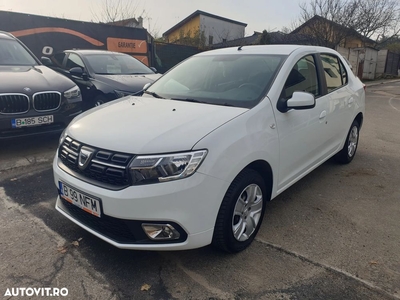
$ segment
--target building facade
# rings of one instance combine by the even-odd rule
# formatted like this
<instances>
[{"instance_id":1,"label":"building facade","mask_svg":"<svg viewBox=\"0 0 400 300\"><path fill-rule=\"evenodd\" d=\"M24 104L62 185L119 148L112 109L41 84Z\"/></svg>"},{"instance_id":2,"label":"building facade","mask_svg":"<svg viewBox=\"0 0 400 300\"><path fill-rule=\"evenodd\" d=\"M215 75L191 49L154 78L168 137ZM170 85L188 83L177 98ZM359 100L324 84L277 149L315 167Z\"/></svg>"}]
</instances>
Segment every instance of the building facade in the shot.
<instances>
[{"instance_id":1,"label":"building facade","mask_svg":"<svg viewBox=\"0 0 400 300\"><path fill-rule=\"evenodd\" d=\"M170 43L178 43L187 38L193 39L197 37L201 40L202 39L205 46L210 46L219 43L244 37L247 24L198 10L165 32L163 36L166 41Z\"/></svg>"}]
</instances>

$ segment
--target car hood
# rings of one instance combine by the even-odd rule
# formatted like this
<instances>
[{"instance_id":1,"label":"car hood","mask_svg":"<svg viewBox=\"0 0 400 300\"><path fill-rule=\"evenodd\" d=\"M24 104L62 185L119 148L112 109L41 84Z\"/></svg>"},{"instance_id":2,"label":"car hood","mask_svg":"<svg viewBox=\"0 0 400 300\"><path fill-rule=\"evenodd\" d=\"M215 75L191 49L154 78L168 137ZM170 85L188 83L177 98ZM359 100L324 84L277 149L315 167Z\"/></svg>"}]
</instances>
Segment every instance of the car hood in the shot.
<instances>
[{"instance_id":1,"label":"car hood","mask_svg":"<svg viewBox=\"0 0 400 300\"><path fill-rule=\"evenodd\" d=\"M23 93L27 94L44 91L55 91L64 92L75 85L71 80L47 67L38 65L40 66L0 66L0 93Z\"/></svg>"},{"instance_id":2,"label":"car hood","mask_svg":"<svg viewBox=\"0 0 400 300\"><path fill-rule=\"evenodd\" d=\"M95 79L107 85L111 86L117 90L125 91L134 93L142 90L144 86L148 83L152 83L160 77L161 77L161 74L154 74L132 75L105 75L95 74Z\"/></svg>"},{"instance_id":3,"label":"car hood","mask_svg":"<svg viewBox=\"0 0 400 300\"><path fill-rule=\"evenodd\" d=\"M134 154L148 154L174 152L190 150L199 140L212 131L227 122L247 111L249 109L187 102L143 97L125 97L90 110L75 118L68 128L67 133L72 138L88 145L110 150Z\"/></svg>"}]
</instances>

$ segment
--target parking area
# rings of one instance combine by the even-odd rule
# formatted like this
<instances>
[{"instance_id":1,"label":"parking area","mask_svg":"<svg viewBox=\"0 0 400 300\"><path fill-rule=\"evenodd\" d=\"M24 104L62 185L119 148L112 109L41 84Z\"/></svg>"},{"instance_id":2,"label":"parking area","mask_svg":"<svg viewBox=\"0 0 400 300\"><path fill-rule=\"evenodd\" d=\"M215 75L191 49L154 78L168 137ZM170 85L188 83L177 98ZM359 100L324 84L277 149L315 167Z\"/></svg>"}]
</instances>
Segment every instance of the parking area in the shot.
<instances>
[{"instance_id":1,"label":"parking area","mask_svg":"<svg viewBox=\"0 0 400 300\"><path fill-rule=\"evenodd\" d=\"M58 136L39 137L0 142L0 293L2 297L8 288L25 287L55 287L68 289L68 299L336 299L400 299L400 82L390 82L384 84L369 86L367 90L366 111L357 154L351 165L339 165L332 161L328 161L268 204L263 223L254 243L240 254L231 255L219 252L210 247L182 252L156 252L120 250L96 238L61 216L54 208L57 192L52 178L51 161L58 143Z\"/></svg>"}]
</instances>

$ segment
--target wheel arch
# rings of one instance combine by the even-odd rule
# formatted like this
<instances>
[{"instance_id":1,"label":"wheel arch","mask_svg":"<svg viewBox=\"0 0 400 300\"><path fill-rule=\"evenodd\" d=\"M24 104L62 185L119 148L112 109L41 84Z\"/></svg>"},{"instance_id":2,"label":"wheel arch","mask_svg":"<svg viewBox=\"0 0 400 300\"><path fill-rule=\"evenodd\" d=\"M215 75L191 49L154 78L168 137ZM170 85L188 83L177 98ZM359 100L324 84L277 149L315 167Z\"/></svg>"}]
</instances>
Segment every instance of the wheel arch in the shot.
<instances>
[{"instance_id":1,"label":"wheel arch","mask_svg":"<svg viewBox=\"0 0 400 300\"><path fill-rule=\"evenodd\" d=\"M355 118L355 119L358 123L360 128L361 129L363 122L363 114L361 111Z\"/></svg>"},{"instance_id":2,"label":"wheel arch","mask_svg":"<svg viewBox=\"0 0 400 300\"><path fill-rule=\"evenodd\" d=\"M265 186L267 190L267 195L266 195L269 202L271 199L272 192L273 186L273 172L271 167L269 163L264 160L256 160L246 166L244 169L248 168L256 171L261 175L264 180Z\"/></svg>"}]
</instances>

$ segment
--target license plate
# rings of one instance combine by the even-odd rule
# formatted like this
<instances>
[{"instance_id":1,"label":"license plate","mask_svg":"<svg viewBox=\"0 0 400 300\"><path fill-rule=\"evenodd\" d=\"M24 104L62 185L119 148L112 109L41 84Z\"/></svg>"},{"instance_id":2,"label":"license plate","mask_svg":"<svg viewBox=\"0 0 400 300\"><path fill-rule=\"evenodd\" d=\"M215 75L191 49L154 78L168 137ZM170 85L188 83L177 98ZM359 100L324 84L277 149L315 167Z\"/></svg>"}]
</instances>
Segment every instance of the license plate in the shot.
<instances>
[{"instance_id":1,"label":"license plate","mask_svg":"<svg viewBox=\"0 0 400 300\"><path fill-rule=\"evenodd\" d=\"M24 127L34 126L46 124L50 124L54 122L54 116L52 115L47 115L45 116L34 117L26 118L22 118L12 119L11 122L13 128L17 128Z\"/></svg>"},{"instance_id":2,"label":"license plate","mask_svg":"<svg viewBox=\"0 0 400 300\"><path fill-rule=\"evenodd\" d=\"M96 198L85 193L83 193L72 187L67 185L59 180L60 197L72 204L77 206L84 210L84 211L97 217L101 217L100 199Z\"/></svg>"}]
</instances>

